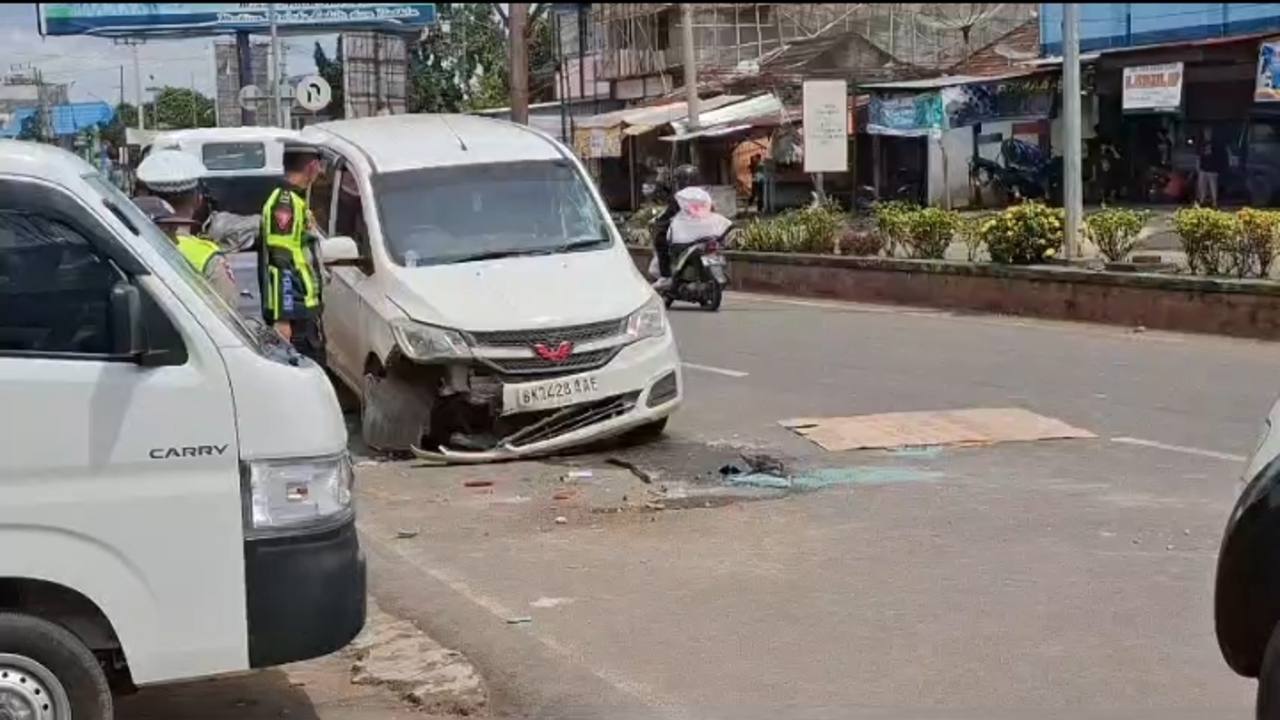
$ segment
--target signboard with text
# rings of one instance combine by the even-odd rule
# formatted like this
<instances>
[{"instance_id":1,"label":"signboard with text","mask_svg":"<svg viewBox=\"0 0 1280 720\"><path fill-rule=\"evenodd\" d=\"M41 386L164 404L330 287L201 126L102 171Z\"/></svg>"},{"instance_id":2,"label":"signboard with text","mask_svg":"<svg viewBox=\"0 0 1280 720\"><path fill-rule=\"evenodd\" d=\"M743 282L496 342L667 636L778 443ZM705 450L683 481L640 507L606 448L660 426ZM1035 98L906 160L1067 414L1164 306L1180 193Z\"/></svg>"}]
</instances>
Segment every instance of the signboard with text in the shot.
<instances>
[{"instance_id":1,"label":"signboard with text","mask_svg":"<svg viewBox=\"0 0 1280 720\"><path fill-rule=\"evenodd\" d=\"M41 3L38 10L43 32L48 35L78 35L184 37L213 35L245 31L260 32L269 29L270 3ZM389 3L281 3L274 6L275 23L282 31L303 29L335 32L343 30L408 30L434 24L436 17L435 4Z\"/></svg>"},{"instance_id":2,"label":"signboard with text","mask_svg":"<svg viewBox=\"0 0 1280 720\"><path fill-rule=\"evenodd\" d=\"M848 135L849 129L848 110L849 106L847 83L843 80L807 80L803 85L804 171L811 173L848 171Z\"/></svg>"},{"instance_id":3,"label":"signboard with text","mask_svg":"<svg viewBox=\"0 0 1280 720\"><path fill-rule=\"evenodd\" d=\"M1125 112L1175 112L1181 107L1184 70L1182 61L1152 65L1126 67L1123 71L1123 86L1122 107Z\"/></svg>"}]
</instances>

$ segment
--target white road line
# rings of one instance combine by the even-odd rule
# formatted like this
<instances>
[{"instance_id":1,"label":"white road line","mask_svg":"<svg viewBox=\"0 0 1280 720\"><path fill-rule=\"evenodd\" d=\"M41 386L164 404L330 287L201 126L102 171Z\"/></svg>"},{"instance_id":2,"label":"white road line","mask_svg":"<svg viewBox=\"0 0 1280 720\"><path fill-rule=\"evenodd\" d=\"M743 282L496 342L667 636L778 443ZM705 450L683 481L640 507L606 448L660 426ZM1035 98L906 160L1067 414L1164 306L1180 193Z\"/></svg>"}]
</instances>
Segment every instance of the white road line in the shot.
<instances>
[{"instance_id":1,"label":"white road line","mask_svg":"<svg viewBox=\"0 0 1280 720\"><path fill-rule=\"evenodd\" d=\"M749 376L749 373L741 371L734 370L685 362L681 362L684 368L722 375L727 377L736 378L743 378Z\"/></svg>"},{"instance_id":2,"label":"white road line","mask_svg":"<svg viewBox=\"0 0 1280 720\"><path fill-rule=\"evenodd\" d=\"M1112 437L1111 442L1147 447L1188 454L1196 455L1233 462L1243 462L1248 459L1244 456L1192 447L1168 444L1155 441L1129 437Z\"/></svg>"}]
</instances>

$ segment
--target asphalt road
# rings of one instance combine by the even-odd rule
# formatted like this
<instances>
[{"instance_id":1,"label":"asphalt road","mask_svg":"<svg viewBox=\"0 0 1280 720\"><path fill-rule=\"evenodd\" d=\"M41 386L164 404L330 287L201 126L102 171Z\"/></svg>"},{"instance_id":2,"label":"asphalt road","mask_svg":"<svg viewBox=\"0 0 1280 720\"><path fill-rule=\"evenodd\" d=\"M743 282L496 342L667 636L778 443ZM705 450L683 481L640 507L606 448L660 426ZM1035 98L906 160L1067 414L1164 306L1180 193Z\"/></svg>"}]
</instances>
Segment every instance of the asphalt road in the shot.
<instances>
[{"instance_id":1,"label":"asphalt road","mask_svg":"<svg viewBox=\"0 0 1280 720\"><path fill-rule=\"evenodd\" d=\"M1254 684L1233 675L1218 656L1211 619L1213 563L1242 462L1277 391L1280 345L1105 327L733 295L719 314L672 312L686 371L687 400L660 443L547 462L443 469L412 463L361 464L359 499L375 594L385 610L412 619L441 642L467 652L486 675L498 714L543 717L814 718L1249 718ZM827 452L777 425L788 417L1019 406L1092 431L1098 439L1017 443L923 452ZM851 482L813 492L760 497L720 486L716 468L736 460L739 447L781 456L790 466L840 468ZM620 455L659 476L649 485L605 461Z\"/></svg>"}]
</instances>

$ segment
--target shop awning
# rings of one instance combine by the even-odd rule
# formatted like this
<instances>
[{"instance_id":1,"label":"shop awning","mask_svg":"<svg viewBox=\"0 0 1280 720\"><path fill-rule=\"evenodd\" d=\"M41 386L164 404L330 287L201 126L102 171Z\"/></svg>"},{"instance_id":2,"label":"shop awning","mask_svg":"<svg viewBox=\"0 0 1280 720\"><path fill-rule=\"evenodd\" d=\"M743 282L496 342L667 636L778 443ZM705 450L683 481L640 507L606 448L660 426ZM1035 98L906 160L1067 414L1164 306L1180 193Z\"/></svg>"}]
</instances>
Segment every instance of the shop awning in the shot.
<instances>
[{"instance_id":1,"label":"shop awning","mask_svg":"<svg viewBox=\"0 0 1280 720\"><path fill-rule=\"evenodd\" d=\"M700 113L699 121L702 130L712 130L723 126L749 124L747 121L769 118L781 119L785 112L782 102L772 93L767 93L712 110ZM687 118L672 120L671 124L676 135L686 135L689 131Z\"/></svg>"},{"instance_id":2,"label":"shop awning","mask_svg":"<svg viewBox=\"0 0 1280 720\"><path fill-rule=\"evenodd\" d=\"M575 121L576 127L581 129L612 128L620 126L647 126L652 130L687 116L688 108L684 100L660 105L625 109L583 118ZM722 95L701 100L698 107L702 113L744 100L744 96L736 95Z\"/></svg>"},{"instance_id":3,"label":"shop awning","mask_svg":"<svg viewBox=\"0 0 1280 720\"><path fill-rule=\"evenodd\" d=\"M948 87L975 84L987 84L1004 80L1018 78L1043 72L1042 68L1029 68L993 75L951 75L915 80L860 84L859 89L875 92L880 91L904 92L937 90Z\"/></svg>"}]
</instances>

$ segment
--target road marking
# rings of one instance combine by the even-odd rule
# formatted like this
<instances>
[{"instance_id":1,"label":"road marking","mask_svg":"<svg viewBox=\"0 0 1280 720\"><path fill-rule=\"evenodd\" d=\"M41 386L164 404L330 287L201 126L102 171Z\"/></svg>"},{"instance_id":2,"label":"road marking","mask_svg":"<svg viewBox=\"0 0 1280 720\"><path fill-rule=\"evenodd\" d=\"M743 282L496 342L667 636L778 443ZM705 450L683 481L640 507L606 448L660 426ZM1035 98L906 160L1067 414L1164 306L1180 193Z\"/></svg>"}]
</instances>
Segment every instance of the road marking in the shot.
<instances>
[{"instance_id":1,"label":"road marking","mask_svg":"<svg viewBox=\"0 0 1280 720\"><path fill-rule=\"evenodd\" d=\"M681 362L684 368L722 375L727 377L736 378L743 378L749 376L749 373L735 370L697 364L686 362Z\"/></svg>"},{"instance_id":2,"label":"road marking","mask_svg":"<svg viewBox=\"0 0 1280 720\"><path fill-rule=\"evenodd\" d=\"M1248 459L1245 456L1192 447L1162 443L1155 441L1129 437L1112 437L1111 442L1147 447L1223 460L1233 462L1243 462Z\"/></svg>"}]
</instances>

